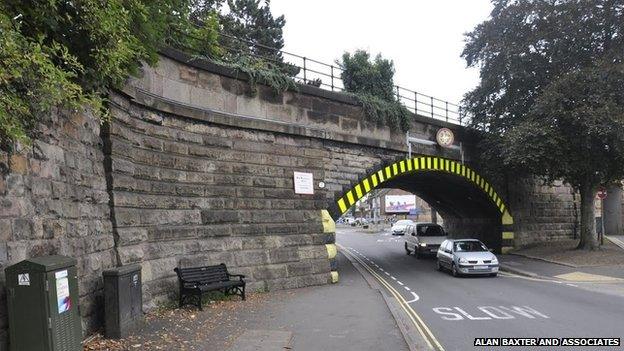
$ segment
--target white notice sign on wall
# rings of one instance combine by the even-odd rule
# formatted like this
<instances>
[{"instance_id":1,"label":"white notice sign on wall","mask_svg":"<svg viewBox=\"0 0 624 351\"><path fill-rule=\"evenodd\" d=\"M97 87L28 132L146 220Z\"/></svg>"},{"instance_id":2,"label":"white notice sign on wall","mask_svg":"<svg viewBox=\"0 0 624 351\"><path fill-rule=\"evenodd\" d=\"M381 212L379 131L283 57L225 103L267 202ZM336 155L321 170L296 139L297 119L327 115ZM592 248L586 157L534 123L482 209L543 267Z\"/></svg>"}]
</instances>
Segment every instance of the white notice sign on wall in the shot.
<instances>
[{"instance_id":1,"label":"white notice sign on wall","mask_svg":"<svg viewBox=\"0 0 624 351\"><path fill-rule=\"evenodd\" d=\"M294 186L296 194L314 194L313 173L298 172L294 172Z\"/></svg>"}]
</instances>

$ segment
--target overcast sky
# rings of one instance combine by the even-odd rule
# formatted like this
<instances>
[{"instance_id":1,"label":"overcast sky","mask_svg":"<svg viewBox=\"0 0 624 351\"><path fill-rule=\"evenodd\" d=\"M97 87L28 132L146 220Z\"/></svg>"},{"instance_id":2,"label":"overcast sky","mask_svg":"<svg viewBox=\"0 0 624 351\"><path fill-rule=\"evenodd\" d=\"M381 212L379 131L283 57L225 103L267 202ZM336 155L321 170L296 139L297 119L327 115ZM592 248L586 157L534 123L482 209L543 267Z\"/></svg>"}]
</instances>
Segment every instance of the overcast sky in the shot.
<instances>
[{"instance_id":1,"label":"overcast sky","mask_svg":"<svg viewBox=\"0 0 624 351\"><path fill-rule=\"evenodd\" d=\"M479 23L487 19L492 8L489 0L423 0L413 1L385 0L381 1L357 0L271 0L271 8L274 15L285 14L286 22L284 31L285 50L332 64L345 51L365 49L374 54L379 53L395 62L395 84L451 102L459 102L465 93L473 88L478 82L478 70L467 69L465 62L460 56L464 43L464 33L470 31Z\"/></svg>"}]
</instances>

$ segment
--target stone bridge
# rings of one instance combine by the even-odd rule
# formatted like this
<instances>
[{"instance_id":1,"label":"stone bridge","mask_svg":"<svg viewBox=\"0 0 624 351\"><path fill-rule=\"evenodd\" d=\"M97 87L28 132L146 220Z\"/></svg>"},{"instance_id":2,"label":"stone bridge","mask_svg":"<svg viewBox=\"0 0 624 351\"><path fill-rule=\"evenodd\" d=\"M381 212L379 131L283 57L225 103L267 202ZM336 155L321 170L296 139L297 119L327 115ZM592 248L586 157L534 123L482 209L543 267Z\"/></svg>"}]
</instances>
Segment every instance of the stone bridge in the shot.
<instances>
[{"instance_id":1,"label":"stone bridge","mask_svg":"<svg viewBox=\"0 0 624 351\"><path fill-rule=\"evenodd\" d=\"M174 282L171 267L182 264L227 262L253 277L256 287L272 289L323 283L327 281L330 266L325 245L334 243L334 235L323 227L322 210L327 210L334 220L369 191L377 187L399 188L415 193L436 208L452 236L476 236L495 248L504 251L534 241L554 239L572 234L573 216L570 190L565 187L543 187L526 180L511 180L505 184L493 184L471 166L473 140L463 127L420 116L413 117L410 133L420 139L435 140L435 134L442 126L453 130L464 151L464 163L458 148L443 148L437 145L418 144L413 147L413 157L408 159L404 133L369 123L357 102L351 96L302 85L297 90L277 94L266 86L258 86L255 93L240 73L194 59L180 52L165 51L158 67L145 69L141 77L130 81L122 92L113 96L111 107L113 119L105 133L107 167L119 264L142 262L149 299L170 293ZM315 190L313 195L294 194L293 178L294 171L313 173Z\"/></svg>"},{"instance_id":2,"label":"stone bridge","mask_svg":"<svg viewBox=\"0 0 624 351\"><path fill-rule=\"evenodd\" d=\"M452 237L477 236L500 251L536 242L548 241L572 235L574 222L573 201L570 189L560 184L548 187L527 179L511 179L495 185L472 166L474 137L463 127L415 115L409 133L424 140L435 140L435 134L442 126L453 130L457 141L462 143L463 159L458 148L443 148L433 144L414 144L413 157L408 159L404 133L368 122L360 105L348 95L302 85L296 90L278 94L262 85L254 92L243 74L172 51L164 51L157 67L145 67L141 77L131 79L122 91L110 93L111 120L102 127L89 113L53 114L30 151L9 155L0 152L0 234L3 238L0 255L3 265L41 254L63 254L78 257L82 315L87 331L102 324L101 270L115 266L139 262L142 266L145 305L151 306L175 294L177 282L172 268L179 266L225 263L234 271L248 275L251 289L278 289L328 283L337 277L333 260L335 252L332 218L336 219L365 194L376 187L400 188L417 194L440 212ZM314 193L310 195L294 193L293 172L313 173ZM0 309L1 325L5 327L5 303Z\"/></svg>"}]
</instances>

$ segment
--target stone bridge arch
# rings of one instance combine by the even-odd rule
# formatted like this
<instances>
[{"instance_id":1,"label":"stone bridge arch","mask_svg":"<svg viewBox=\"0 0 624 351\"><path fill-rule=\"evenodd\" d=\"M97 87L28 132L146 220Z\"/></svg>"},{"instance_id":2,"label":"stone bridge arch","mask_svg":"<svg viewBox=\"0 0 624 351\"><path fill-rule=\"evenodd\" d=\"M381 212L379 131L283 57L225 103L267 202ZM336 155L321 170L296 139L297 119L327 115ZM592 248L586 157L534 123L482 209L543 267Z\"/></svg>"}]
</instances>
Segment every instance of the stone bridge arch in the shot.
<instances>
[{"instance_id":1,"label":"stone bridge arch","mask_svg":"<svg viewBox=\"0 0 624 351\"><path fill-rule=\"evenodd\" d=\"M330 207L329 211L334 219L340 217L368 193L377 188L397 188L412 192L422 198L433 206L443 215L449 231L453 237L475 236L482 240L499 252L506 252L513 248L514 231L511 210L492 184L475 170L455 160L436 156L421 155L387 163L360 177L356 183L337 194L335 201Z\"/></svg>"}]
</instances>

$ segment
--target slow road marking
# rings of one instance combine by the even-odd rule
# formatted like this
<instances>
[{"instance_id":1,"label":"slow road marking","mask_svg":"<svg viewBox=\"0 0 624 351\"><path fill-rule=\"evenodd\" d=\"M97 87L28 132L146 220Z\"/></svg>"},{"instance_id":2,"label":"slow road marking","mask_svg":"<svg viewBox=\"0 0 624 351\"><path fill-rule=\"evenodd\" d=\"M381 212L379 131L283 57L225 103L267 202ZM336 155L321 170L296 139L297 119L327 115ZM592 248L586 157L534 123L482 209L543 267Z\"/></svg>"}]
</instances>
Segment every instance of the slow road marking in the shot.
<instances>
[{"instance_id":1,"label":"slow road marking","mask_svg":"<svg viewBox=\"0 0 624 351\"><path fill-rule=\"evenodd\" d=\"M454 306L456 307L437 307L433 308L434 312L439 315L441 319L451 321L469 320L473 321L490 320L498 320L522 318L534 319L539 318L547 319L551 317L529 306L479 306L475 308L477 311L471 310L467 308L462 308Z\"/></svg>"}]
</instances>

